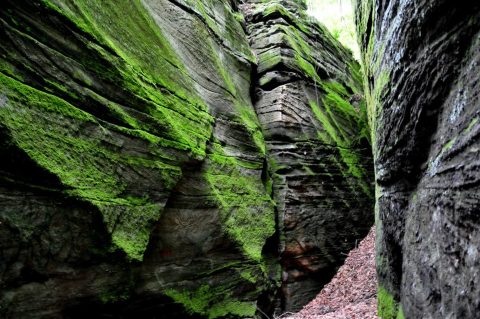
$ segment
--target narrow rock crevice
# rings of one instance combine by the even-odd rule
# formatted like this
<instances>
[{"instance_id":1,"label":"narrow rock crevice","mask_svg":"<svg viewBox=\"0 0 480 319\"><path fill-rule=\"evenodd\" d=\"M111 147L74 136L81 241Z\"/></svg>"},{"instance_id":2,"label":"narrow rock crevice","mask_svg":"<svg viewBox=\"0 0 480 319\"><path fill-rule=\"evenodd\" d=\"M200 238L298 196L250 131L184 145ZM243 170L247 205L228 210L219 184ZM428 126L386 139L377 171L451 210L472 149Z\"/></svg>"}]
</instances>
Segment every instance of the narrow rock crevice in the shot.
<instances>
[{"instance_id":1,"label":"narrow rock crevice","mask_svg":"<svg viewBox=\"0 0 480 319\"><path fill-rule=\"evenodd\" d=\"M277 204L280 256L282 268L282 286L275 314L298 310L318 293L322 286L329 281L344 258L342 254L350 250L355 241L363 237L370 227L373 220L371 200L360 201L358 195L348 199L347 194L358 192L355 177L344 176L345 167L331 159L340 157L338 152L350 152L362 161L357 165L363 165L369 173L364 177L367 188L371 188L372 167L369 142L346 146L338 141L318 138L316 131L322 131L326 123L320 121L312 109L311 104L316 103L322 109L329 92L323 83L352 77L347 70L325 63L320 57L325 50L341 61L338 65L355 64L353 58L331 49L338 47L324 30L305 19L305 9L289 1L268 4L255 1L246 1L241 7L245 15L250 44L258 59L257 73L252 75L252 84L256 89L252 98L266 141L269 172L273 179L273 198ZM344 82L340 82L347 95L347 105L355 92ZM361 130L350 121L352 138ZM335 228L335 233L328 233L329 223ZM350 225L348 219L363 222ZM270 64L269 59L275 59L280 62ZM319 30L314 34L303 30ZM329 211L334 212L336 217L329 216ZM306 73L310 67L314 73ZM335 188L334 192L329 192L330 187ZM315 52L315 56L310 57L310 52Z\"/></svg>"},{"instance_id":2,"label":"narrow rock crevice","mask_svg":"<svg viewBox=\"0 0 480 319\"><path fill-rule=\"evenodd\" d=\"M270 317L302 308L328 282L356 241L365 236L373 222L373 177L366 110L358 74L360 67L350 54L325 28L307 16L304 2L295 0L263 1L120 0L111 2L60 0L7 1L0 10L0 149L2 153L0 187L0 318L110 317L233 318Z\"/></svg>"}]
</instances>

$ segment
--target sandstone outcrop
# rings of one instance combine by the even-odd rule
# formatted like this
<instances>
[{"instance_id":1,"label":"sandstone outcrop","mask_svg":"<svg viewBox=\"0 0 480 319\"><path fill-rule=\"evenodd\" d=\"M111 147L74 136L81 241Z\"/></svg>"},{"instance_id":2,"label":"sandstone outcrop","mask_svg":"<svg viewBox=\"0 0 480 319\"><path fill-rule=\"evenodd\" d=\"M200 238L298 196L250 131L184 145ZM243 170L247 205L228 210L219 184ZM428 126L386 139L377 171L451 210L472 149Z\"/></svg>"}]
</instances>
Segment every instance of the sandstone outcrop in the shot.
<instances>
[{"instance_id":1,"label":"sandstone outcrop","mask_svg":"<svg viewBox=\"0 0 480 319\"><path fill-rule=\"evenodd\" d=\"M464 3L436 0L402 1L365 0L357 2L357 23L363 54L363 62L366 79L365 93L371 122L376 181L377 270L379 278L379 315L384 318L477 318L480 311L480 226L478 215L480 209L479 140L480 128L479 92L480 56L480 6L479 2Z\"/></svg>"},{"instance_id":2,"label":"sandstone outcrop","mask_svg":"<svg viewBox=\"0 0 480 319\"><path fill-rule=\"evenodd\" d=\"M358 64L323 28L305 17L303 1L272 1L120 0L116 1L72 0L7 0L1 3L0 20L0 318L77 318L94 317L155 318L253 317L256 313L299 308L315 295L331 276L347 252L371 225L371 175L368 134ZM283 297L283 305L273 301Z\"/></svg>"},{"instance_id":3,"label":"sandstone outcrop","mask_svg":"<svg viewBox=\"0 0 480 319\"><path fill-rule=\"evenodd\" d=\"M264 132L269 164L269 173L273 179L272 196L277 205L282 271L282 310L287 311L297 311L309 300L313 299L321 288L332 276L356 241L364 237L372 223L372 162L365 105L362 95L362 80L358 64L349 52L336 41L323 26L306 16L306 6L299 1L248 1L242 8L245 12L250 43L258 59L254 86L255 90L254 105Z\"/></svg>"}]
</instances>

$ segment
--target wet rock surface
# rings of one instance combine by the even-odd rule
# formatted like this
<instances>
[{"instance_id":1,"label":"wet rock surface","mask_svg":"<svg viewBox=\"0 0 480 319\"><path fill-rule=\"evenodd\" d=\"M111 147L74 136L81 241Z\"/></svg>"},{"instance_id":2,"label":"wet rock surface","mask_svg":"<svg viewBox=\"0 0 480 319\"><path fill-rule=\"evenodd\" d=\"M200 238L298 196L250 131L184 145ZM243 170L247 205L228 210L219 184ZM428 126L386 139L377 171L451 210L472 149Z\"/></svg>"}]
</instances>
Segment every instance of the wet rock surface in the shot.
<instances>
[{"instance_id":1,"label":"wet rock surface","mask_svg":"<svg viewBox=\"0 0 480 319\"><path fill-rule=\"evenodd\" d=\"M374 150L377 191L377 269L379 276L379 315L385 318L463 318L477 318L480 311L479 283L480 226L477 215L480 210L479 183L479 111L480 8L478 2L460 6L453 1L357 1L359 34L363 34L363 61L368 82L366 92L373 130Z\"/></svg>"}]
</instances>

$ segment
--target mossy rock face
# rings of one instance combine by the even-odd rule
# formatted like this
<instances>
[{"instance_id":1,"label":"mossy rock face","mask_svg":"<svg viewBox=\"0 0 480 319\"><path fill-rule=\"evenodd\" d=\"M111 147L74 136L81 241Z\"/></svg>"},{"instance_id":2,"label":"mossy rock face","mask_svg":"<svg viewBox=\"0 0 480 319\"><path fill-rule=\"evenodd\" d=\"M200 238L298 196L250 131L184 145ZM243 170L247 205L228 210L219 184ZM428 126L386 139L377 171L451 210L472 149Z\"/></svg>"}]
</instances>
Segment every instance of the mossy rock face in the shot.
<instances>
[{"instance_id":1,"label":"mossy rock face","mask_svg":"<svg viewBox=\"0 0 480 319\"><path fill-rule=\"evenodd\" d=\"M270 269L262 251L267 240L275 231L274 204L262 180L265 160L265 144L250 98L251 65L255 60L242 27L243 20L230 4L216 1L110 1L5 1L0 12L0 128L2 154L8 154L1 169L2 204L0 237L3 241L1 316L35 317L39 312L54 316L65 311L70 314L84 304L92 305L92 313L114 313L112 307L124 308L143 298L160 298L159 309L173 300L182 304L183 311L172 311L182 318L189 312L208 317L249 316L255 314L257 298L275 285L276 269ZM183 291L202 291L208 286L215 292L202 297L203 308L194 307L198 294L183 294Z\"/></svg>"},{"instance_id":2,"label":"mossy rock face","mask_svg":"<svg viewBox=\"0 0 480 319\"><path fill-rule=\"evenodd\" d=\"M323 26L307 15L304 1L249 1L249 5L243 6L251 45L258 58L255 106L264 134L269 163L268 174L273 180L271 189L279 214L280 243L282 270L283 311L296 311L315 297L325 282L329 280L344 259L342 252L351 250L357 240L364 237L373 223L373 205L374 201L371 147L366 105L363 98L362 75L359 65L352 56Z\"/></svg>"},{"instance_id":3,"label":"mossy rock face","mask_svg":"<svg viewBox=\"0 0 480 319\"><path fill-rule=\"evenodd\" d=\"M129 0L107 1L81 0L5 0L0 11L0 152L0 196L0 317L13 318L58 317L83 318L92 316L146 318L162 315L169 318L251 318L261 311L274 314L281 274L298 255L291 243L298 238L314 261L299 270L309 272L304 283L295 282L284 291L290 304L300 305L299 298L309 301L304 291L315 292L327 278L310 280L322 272L327 273L342 261L337 252L346 252L371 224L368 218L370 199L368 137L358 66L350 55L325 29L305 15L305 1ZM288 114L298 118L283 126L271 125L263 108L280 90L286 105L299 108ZM294 231L288 230L290 217L295 209L301 213ZM289 300L292 286L300 287L296 301ZM300 232L316 235L300 239ZM330 241L342 242L330 250ZM331 237L338 225L345 227ZM279 246L285 258L279 262ZM353 223L361 225L351 233ZM271 51L261 48L273 44Z\"/></svg>"},{"instance_id":4,"label":"mossy rock face","mask_svg":"<svg viewBox=\"0 0 480 319\"><path fill-rule=\"evenodd\" d=\"M476 318L480 309L479 284L480 225L477 217L480 206L478 165L479 161L479 98L480 86L478 79L480 60L480 5L477 3L467 7L459 7L454 2L432 1L399 2L398 6L383 0L358 0L357 5L357 25L362 46L362 63L365 76L364 83L372 134L376 181L377 269L379 280L379 315L383 318Z\"/></svg>"}]
</instances>

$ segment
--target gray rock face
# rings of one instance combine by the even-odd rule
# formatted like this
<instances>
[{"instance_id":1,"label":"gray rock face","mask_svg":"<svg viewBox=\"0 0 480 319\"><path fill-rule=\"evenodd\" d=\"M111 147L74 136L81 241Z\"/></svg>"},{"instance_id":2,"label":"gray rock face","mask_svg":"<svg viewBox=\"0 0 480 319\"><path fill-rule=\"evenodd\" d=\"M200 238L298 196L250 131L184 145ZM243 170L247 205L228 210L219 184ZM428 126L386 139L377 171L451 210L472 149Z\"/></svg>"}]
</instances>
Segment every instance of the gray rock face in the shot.
<instances>
[{"instance_id":1,"label":"gray rock face","mask_svg":"<svg viewBox=\"0 0 480 319\"><path fill-rule=\"evenodd\" d=\"M480 225L477 214L480 210L479 165L480 128L479 119L480 7L478 3L460 4L454 1L358 1L357 21L363 44L363 61L367 78L367 96L373 129L375 168L377 188L377 269L379 277L379 313L385 318L477 318L480 311L480 263Z\"/></svg>"},{"instance_id":2,"label":"gray rock face","mask_svg":"<svg viewBox=\"0 0 480 319\"><path fill-rule=\"evenodd\" d=\"M281 311L296 311L316 296L320 289L332 276L356 241L364 237L373 221L372 210L373 200L370 147L365 108L362 99L354 107L353 100L362 94L360 77L356 77L359 66L349 53L321 26L305 15L305 6L299 1L249 1L240 7L245 12L250 43L258 59L254 105L264 133L269 163L269 173L273 179L272 196L277 204L280 238L280 247L282 270L282 296Z\"/></svg>"},{"instance_id":3,"label":"gray rock face","mask_svg":"<svg viewBox=\"0 0 480 319\"><path fill-rule=\"evenodd\" d=\"M75 318L98 317L148 318L234 318L253 317L261 311L274 312L273 299L284 298L276 310L297 309L315 295L359 237L369 229L371 211L370 154L364 105L361 101L358 67L349 55L321 26L307 21L302 1L273 1L269 4L240 1L156 0L102 2L91 0L6 1L0 11L0 152L0 232L0 318ZM247 22L238 9L245 6Z\"/></svg>"},{"instance_id":4,"label":"gray rock face","mask_svg":"<svg viewBox=\"0 0 480 319\"><path fill-rule=\"evenodd\" d=\"M160 311L172 318L186 318L189 312L208 317L253 316L260 295L275 285L275 272L262 252L266 240L275 233L274 206L261 177L265 161L264 142L250 97L250 76L253 57L244 32L229 4L192 1L145 1L141 2L123 1L104 3L93 1L8 1L2 4L0 36L1 40L0 76L2 103L0 121L2 160L0 227L1 256L0 269L1 279L0 316L9 318L76 317L111 315L152 317Z\"/></svg>"}]
</instances>

